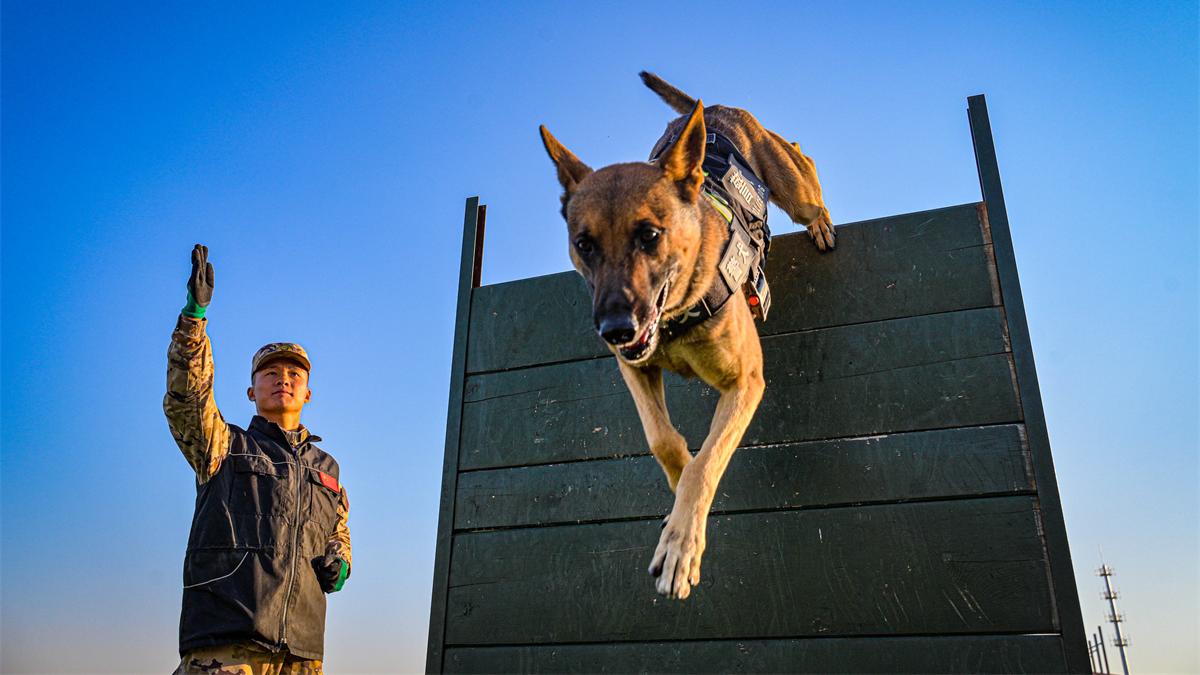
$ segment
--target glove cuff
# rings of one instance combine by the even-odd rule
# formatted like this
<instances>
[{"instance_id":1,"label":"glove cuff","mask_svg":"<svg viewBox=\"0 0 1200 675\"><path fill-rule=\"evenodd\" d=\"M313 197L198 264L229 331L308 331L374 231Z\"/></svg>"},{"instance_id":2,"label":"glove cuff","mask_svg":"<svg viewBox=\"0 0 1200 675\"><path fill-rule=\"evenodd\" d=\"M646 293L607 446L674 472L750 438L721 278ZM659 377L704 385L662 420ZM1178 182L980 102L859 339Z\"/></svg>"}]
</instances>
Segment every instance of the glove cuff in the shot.
<instances>
[{"instance_id":1,"label":"glove cuff","mask_svg":"<svg viewBox=\"0 0 1200 675\"><path fill-rule=\"evenodd\" d=\"M206 307L198 304L189 289L187 297L187 303L181 311L182 314L189 317L199 319L205 317L206 311Z\"/></svg>"},{"instance_id":2,"label":"glove cuff","mask_svg":"<svg viewBox=\"0 0 1200 675\"><path fill-rule=\"evenodd\" d=\"M349 575L349 564L343 559L339 559L340 567L337 579L332 586L331 592L336 592L342 589Z\"/></svg>"}]
</instances>

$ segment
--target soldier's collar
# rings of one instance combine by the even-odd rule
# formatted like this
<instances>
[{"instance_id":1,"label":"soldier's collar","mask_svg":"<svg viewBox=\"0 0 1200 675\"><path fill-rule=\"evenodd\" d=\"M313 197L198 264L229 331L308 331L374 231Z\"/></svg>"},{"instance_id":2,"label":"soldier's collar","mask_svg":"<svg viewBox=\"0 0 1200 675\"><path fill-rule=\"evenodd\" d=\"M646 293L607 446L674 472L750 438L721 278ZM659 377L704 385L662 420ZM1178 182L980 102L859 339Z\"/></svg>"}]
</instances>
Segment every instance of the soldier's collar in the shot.
<instances>
[{"instance_id":1,"label":"soldier's collar","mask_svg":"<svg viewBox=\"0 0 1200 675\"><path fill-rule=\"evenodd\" d=\"M292 446L297 446L306 441L311 442L320 442L322 438L310 432L302 423L296 431L289 432L283 429L277 424L259 415L254 415L250 427Z\"/></svg>"}]
</instances>

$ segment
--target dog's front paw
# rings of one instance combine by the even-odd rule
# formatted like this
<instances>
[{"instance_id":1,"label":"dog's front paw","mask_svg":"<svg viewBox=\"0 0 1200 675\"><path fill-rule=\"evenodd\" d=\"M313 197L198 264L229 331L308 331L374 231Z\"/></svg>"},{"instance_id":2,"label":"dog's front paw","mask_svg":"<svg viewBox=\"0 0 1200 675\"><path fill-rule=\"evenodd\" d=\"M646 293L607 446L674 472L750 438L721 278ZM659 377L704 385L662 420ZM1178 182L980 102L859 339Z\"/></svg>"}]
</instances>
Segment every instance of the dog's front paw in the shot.
<instances>
[{"instance_id":1,"label":"dog's front paw","mask_svg":"<svg viewBox=\"0 0 1200 675\"><path fill-rule=\"evenodd\" d=\"M823 209L820 215L807 225L807 229L817 247L821 251L832 250L835 246L835 230L827 211Z\"/></svg>"},{"instance_id":2,"label":"dog's front paw","mask_svg":"<svg viewBox=\"0 0 1200 675\"><path fill-rule=\"evenodd\" d=\"M700 578L701 558L705 548L705 521L703 517L697 518L692 514L677 514L673 512L664 523L658 544L648 571L652 576L657 577L656 588L657 592L670 598L682 600L689 596L692 587L698 585Z\"/></svg>"}]
</instances>

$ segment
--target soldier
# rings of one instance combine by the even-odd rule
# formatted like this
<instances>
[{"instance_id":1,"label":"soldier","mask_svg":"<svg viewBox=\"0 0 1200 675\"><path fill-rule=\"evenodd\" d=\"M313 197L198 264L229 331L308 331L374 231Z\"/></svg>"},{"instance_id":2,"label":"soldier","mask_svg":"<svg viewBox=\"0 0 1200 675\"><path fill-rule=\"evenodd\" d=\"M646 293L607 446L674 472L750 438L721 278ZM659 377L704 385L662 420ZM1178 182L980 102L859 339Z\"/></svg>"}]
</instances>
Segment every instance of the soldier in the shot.
<instances>
[{"instance_id":1,"label":"soldier","mask_svg":"<svg viewBox=\"0 0 1200 675\"><path fill-rule=\"evenodd\" d=\"M312 397L308 387L311 365L305 350L293 342L264 345L252 358L249 397L258 411L246 429L227 423L216 406L213 393L214 368L204 315L213 291L213 266L207 262L208 247L194 246L187 304L180 315L169 347L167 389L163 405L173 437L196 474L197 497L184 565L179 651L182 659L176 673L321 674L322 668L326 594L340 590L352 568L347 495L340 482L338 462L314 444L321 440L300 424L301 409Z\"/></svg>"}]
</instances>

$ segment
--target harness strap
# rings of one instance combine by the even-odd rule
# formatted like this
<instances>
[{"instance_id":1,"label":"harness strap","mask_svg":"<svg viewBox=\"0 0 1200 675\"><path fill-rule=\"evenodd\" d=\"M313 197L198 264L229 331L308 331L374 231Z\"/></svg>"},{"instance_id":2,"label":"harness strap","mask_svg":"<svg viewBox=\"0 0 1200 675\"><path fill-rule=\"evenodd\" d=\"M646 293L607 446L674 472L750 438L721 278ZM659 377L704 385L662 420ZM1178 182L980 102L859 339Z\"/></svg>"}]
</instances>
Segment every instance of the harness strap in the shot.
<instances>
[{"instance_id":1,"label":"harness strap","mask_svg":"<svg viewBox=\"0 0 1200 675\"><path fill-rule=\"evenodd\" d=\"M707 136L703 167L705 176L702 193L727 222L730 236L718 265L720 282L712 283L700 301L688 309L682 317L663 323L660 328L663 338L670 341L716 315L739 289L745 287L755 315L764 320L771 300L764 272L766 255L770 247L770 231L766 224L769 189L747 168L748 164L729 138L711 131ZM661 151L649 160L658 160ZM672 140L663 147L670 147Z\"/></svg>"}]
</instances>

